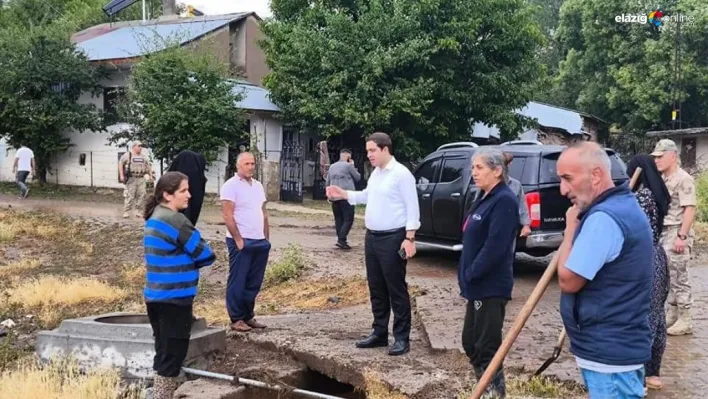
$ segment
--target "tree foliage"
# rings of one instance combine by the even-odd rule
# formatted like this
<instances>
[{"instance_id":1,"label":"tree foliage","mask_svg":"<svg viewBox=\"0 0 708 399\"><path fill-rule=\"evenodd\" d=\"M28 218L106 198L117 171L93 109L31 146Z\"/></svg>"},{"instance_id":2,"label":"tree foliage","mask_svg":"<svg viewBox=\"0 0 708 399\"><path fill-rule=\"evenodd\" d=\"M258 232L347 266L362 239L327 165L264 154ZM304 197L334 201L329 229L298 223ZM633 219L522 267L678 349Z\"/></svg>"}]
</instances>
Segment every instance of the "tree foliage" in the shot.
<instances>
[{"instance_id":1,"label":"tree foliage","mask_svg":"<svg viewBox=\"0 0 708 399\"><path fill-rule=\"evenodd\" d=\"M676 60L677 22L668 20L658 31L647 24L615 22L615 16L625 13L649 14L654 8L638 8L637 1L625 0L610 1L598 0L567 0L561 9L561 18L556 38L564 56L555 79L552 96L562 105L583 110L613 122L625 132L641 132L651 129L671 128L671 110L675 98L683 102L682 111L683 127L708 125L708 40L708 4L703 0L680 0L670 2L663 10L665 15L685 15L689 20L681 24L680 48L681 80L677 81L674 70Z\"/></svg>"},{"instance_id":2,"label":"tree foliage","mask_svg":"<svg viewBox=\"0 0 708 399\"><path fill-rule=\"evenodd\" d=\"M47 169L54 156L67 150L72 145L63 133L69 130L100 130L101 118L92 104L84 104L77 102L82 93L95 93L99 87L98 83L103 70L92 67L84 55L76 51L75 45L65 38L50 30L35 29L28 35L24 32L6 30L5 34L15 33L0 39L0 93L0 135L15 147L26 145L34 151L40 179L45 183Z\"/></svg>"},{"instance_id":3,"label":"tree foliage","mask_svg":"<svg viewBox=\"0 0 708 399\"><path fill-rule=\"evenodd\" d=\"M210 54L206 45L197 49L182 48L175 45L163 51L146 57L134 67L127 93L119 105L120 113L124 121L132 125L130 129L114 134L110 141L123 144L130 140L138 139L145 142L157 159L171 159L181 150L191 150L203 153L209 162L215 160L219 149L244 137L244 112L235 106L243 98L243 94L234 89L234 81L226 79L228 75L227 66Z\"/></svg>"},{"instance_id":4,"label":"tree foliage","mask_svg":"<svg viewBox=\"0 0 708 399\"><path fill-rule=\"evenodd\" d=\"M430 150L441 142L470 139L470 124L479 121L500 126L504 135L517 130L523 120L512 111L525 105L532 97L532 87L541 73L536 53L542 41L542 35L527 2L522 0L368 0L364 1L346 0L313 1L309 0L272 0L271 5L275 18L264 25L265 39L263 45L272 72L266 79L265 84L289 121L304 129L327 136L352 133L362 135L378 130L392 133L397 140L400 155L412 157Z\"/></svg>"}]
</instances>

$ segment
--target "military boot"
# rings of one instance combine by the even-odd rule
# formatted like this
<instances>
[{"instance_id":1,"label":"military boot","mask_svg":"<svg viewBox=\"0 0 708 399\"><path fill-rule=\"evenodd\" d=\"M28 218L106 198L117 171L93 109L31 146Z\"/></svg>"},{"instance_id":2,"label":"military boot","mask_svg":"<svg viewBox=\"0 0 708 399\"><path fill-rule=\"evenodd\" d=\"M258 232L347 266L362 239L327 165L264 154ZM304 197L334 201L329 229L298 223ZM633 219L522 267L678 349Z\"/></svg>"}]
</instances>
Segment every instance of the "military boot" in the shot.
<instances>
[{"instance_id":1,"label":"military boot","mask_svg":"<svg viewBox=\"0 0 708 399\"><path fill-rule=\"evenodd\" d=\"M667 328L671 327L677 321L678 317L678 307L675 305L668 305L666 312L666 324Z\"/></svg>"},{"instance_id":2,"label":"military boot","mask_svg":"<svg viewBox=\"0 0 708 399\"><path fill-rule=\"evenodd\" d=\"M153 395L153 399L173 399L174 394L180 384L177 377L164 377L156 375L154 379Z\"/></svg>"},{"instance_id":3,"label":"military boot","mask_svg":"<svg viewBox=\"0 0 708 399\"><path fill-rule=\"evenodd\" d=\"M678 308L678 319L671 327L667 329L667 334L673 336L678 336L692 334L692 329L691 308Z\"/></svg>"}]
</instances>

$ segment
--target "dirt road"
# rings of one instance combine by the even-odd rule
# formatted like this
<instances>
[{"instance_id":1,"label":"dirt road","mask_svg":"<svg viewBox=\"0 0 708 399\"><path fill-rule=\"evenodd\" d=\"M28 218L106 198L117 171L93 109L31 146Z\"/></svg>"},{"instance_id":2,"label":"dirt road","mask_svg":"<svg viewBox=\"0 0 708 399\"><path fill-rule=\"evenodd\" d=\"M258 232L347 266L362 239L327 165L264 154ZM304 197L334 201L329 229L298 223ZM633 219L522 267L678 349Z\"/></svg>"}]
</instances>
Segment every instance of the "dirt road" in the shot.
<instances>
[{"instance_id":1,"label":"dirt road","mask_svg":"<svg viewBox=\"0 0 708 399\"><path fill-rule=\"evenodd\" d=\"M277 349L314 369L344 382L361 387L372 376L409 397L420 398L449 398L469 386L470 367L461 352L460 336L465 302L459 298L456 278L458 255L437 251L422 251L408 265L408 282L415 294L413 301L416 313L410 355L392 359L382 350L359 351L353 348L354 341L370 331L371 316L366 297L363 245L364 232L361 220L357 221L350 235L351 251L341 251L334 247L335 239L331 214L326 211L281 204L269 204L273 250L271 259L276 260L289 244L299 245L310 266L304 276L272 299L276 315L258 318L270 325L266 331L235 337L234 345L240 345L243 340L257 344L262 348ZM559 290L553 284L529 321L505 363L511 374L534 370L550 355L561 324L558 312ZM0 201L15 209L62 213L103 225L113 225L139 233L143 222L137 218L123 219L120 204L110 203L29 199L21 201L15 198L0 196ZM702 336L685 339L669 339L665 371L669 385L663 397L690 397L695 390L682 379L687 375L698 376L690 369L707 370L704 357L690 357L692 363L677 364L674 360L678 354L698 354L704 347ZM216 299L215 306L221 306L227 267L223 252L224 228L218 206L208 205L204 208L198 227L221 253L218 263L203 275ZM507 309L506 326L510 324L536 283L549 258L539 259L518 255L516 266L514 296ZM347 295L357 296L352 306L317 306L298 309L287 303L301 300L298 295L323 281L344 281L349 278L358 279L358 293L331 287L334 298L325 298L325 302L346 303ZM566 348L565 354L546 372L565 379L579 380L576 365ZM230 359L214 366L215 370L228 372L229 368L243 366L235 359L240 355L229 352ZM518 394L534 393L521 383L512 381L510 390ZM699 259L693 270L700 275L708 275L708 270L700 265L706 263ZM700 287L695 300L704 303L707 293ZM553 397L554 389L548 388L545 397ZM259 301L268 300L269 291ZM304 293L315 297L323 293Z\"/></svg>"}]
</instances>

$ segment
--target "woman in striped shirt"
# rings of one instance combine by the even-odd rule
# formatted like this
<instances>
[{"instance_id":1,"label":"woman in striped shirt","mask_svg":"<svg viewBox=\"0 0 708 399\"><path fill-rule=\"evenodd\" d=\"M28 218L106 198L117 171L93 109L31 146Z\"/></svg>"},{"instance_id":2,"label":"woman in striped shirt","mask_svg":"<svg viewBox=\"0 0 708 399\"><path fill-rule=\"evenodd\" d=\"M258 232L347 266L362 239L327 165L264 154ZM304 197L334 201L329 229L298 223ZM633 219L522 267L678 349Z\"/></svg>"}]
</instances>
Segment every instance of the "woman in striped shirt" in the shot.
<instances>
[{"instance_id":1,"label":"woman in striped shirt","mask_svg":"<svg viewBox=\"0 0 708 399\"><path fill-rule=\"evenodd\" d=\"M190 199L188 180L187 176L179 172L167 172L157 182L153 196L148 199L145 210L144 247L147 272L144 293L148 316L153 330L156 353L153 366L156 373L154 385L154 399L171 398L178 385L177 379L188 350L192 321L192 312L193 300L197 293L200 268L211 265L215 259L213 251L192 224L180 211L187 207Z\"/></svg>"}]
</instances>

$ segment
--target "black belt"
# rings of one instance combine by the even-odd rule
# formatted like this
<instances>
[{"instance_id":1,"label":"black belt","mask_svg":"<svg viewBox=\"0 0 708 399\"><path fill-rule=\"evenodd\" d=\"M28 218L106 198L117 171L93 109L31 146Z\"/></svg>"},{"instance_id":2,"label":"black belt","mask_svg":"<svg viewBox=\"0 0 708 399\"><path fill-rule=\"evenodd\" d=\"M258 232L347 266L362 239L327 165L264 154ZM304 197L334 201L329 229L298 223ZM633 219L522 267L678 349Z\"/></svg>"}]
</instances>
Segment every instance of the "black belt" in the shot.
<instances>
[{"instance_id":1,"label":"black belt","mask_svg":"<svg viewBox=\"0 0 708 399\"><path fill-rule=\"evenodd\" d=\"M398 228L389 230L373 230L367 229L367 233L369 233L375 236L379 236L390 235L399 233L407 231L405 227L400 227L402 228Z\"/></svg>"}]
</instances>

